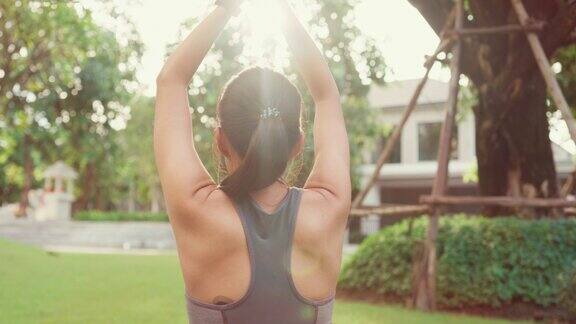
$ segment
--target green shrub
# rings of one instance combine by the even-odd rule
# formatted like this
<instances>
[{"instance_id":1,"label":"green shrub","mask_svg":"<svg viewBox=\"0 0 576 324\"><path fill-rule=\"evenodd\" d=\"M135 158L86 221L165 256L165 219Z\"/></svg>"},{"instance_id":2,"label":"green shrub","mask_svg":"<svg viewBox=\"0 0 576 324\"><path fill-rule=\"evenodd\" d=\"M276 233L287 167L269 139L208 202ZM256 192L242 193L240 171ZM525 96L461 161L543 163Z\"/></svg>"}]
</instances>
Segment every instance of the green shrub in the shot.
<instances>
[{"instance_id":1,"label":"green shrub","mask_svg":"<svg viewBox=\"0 0 576 324\"><path fill-rule=\"evenodd\" d=\"M86 221L101 221L124 222L132 221L137 222L168 222L168 218L167 214L163 213L134 212L113 212L91 211L84 211L75 213L74 218L75 220Z\"/></svg>"},{"instance_id":2,"label":"green shrub","mask_svg":"<svg viewBox=\"0 0 576 324\"><path fill-rule=\"evenodd\" d=\"M570 315L576 317L576 270L571 272L567 273L564 279L565 284L560 297L560 303L562 307L568 311Z\"/></svg>"},{"instance_id":3,"label":"green shrub","mask_svg":"<svg viewBox=\"0 0 576 324\"><path fill-rule=\"evenodd\" d=\"M441 217L437 245L438 265L437 284L438 302L443 306L455 307L484 305L495 306L516 301L530 302L543 306L558 304L566 284L565 277L576 268L576 220L538 220L530 221L513 218L491 218L458 216ZM409 222L405 221L384 229L367 239L344 267L340 280L340 287L346 289L375 291L383 295L406 298L411 294L411 280L414 255L423 242L427 223L425 217L414 221L413 228L409 232Z\"/></svg>"}]
</instances>

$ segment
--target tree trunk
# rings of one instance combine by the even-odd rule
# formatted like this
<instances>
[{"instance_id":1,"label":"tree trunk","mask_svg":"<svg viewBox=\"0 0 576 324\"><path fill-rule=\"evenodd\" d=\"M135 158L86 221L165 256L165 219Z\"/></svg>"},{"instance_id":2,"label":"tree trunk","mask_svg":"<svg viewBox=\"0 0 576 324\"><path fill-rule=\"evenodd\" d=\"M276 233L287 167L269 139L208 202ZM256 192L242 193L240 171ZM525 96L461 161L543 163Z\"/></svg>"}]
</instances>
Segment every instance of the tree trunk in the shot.
<instances>
[{"instance_id":1,"label":"tree trunk","mask_svg":"<svg viewBox=\"0 0 576 324\"><path fill-rule=\"evenodd\" d=\"M151 190L151 210L149 210L153 213L157 213L161 212L162 208L162 202L161 204L162 195L161 190L159 185L155 183L152 187Z\"/></svg>"},{"instance_id":2,"label":"tree trunk","mask_svg":"<svg viewBox=\"0 0 576 324\"><path fill-rule=\"evenodd\" d=\"M556 174L551 148L546 111L546 87L524 33L491 34L464 38L463 72L477 87L481 101L475 109L477 121L477 152L480 182L479 187L480 194L492 196L509 195L532 197L556 197L558 193ZM522 0L531 20L545 23L543 30L537 33L546 56L551 57L561 48L573 43L571 35L576 27L576 1ZM509 1L468 0L466 10L467 18L464 28L479 28L518 24L518 16ZM453 0L409 0L422 14L436 33L440 35L445 21L449 18L450 11L454 4ZM486 213L494 215L513 212L500 208L487 208ZM545 215L551 211L531 210L532 215Z\"/></svg>"},{"instance_id":3,"label":"tree trunk","mask_svg":"<svg viewBox=\"0 0 576 324\"><path fill-rule=\"evenodd\" d=\"M6 191L7 193L7 189L4 188L4 186L0 185L0 207L4 205L6 199L5 197L7 196ZM0 183L4 183L3 181ZM1 177L1 173L0 175Z\"/></svg>"},{"instance_id":4,"label":"tree trunk","mask_svg":"<svg viewBox=\"0 0 576 324\"><path fill-rule=\"evenodd\" d=\"M83 175L81 179L82 187L81 195L80 196L74 205L74 211L85 210L89 210L89 203L93 193L93 189L95 188L95 167L94 163L90 162L86 166L84 170Z\"/></svg>"},{"instance_id":5,"label":"tree trunk","mask_svg":"<svg viewBox=\"0 0 576 324\"><path fill-rule=\"evenodd\" d=\"M95 189L94 198L95 210L101 211L105 211L106 209L106 204L104 195L102 191L101 185L97 182L99 181L94 181Z\"/></svg>"},{"instance_id":6,"label":"tree trunk","mask_svg":"<svg viewBox=\"0 0 576 324\"><path fill-rule=\"evenodd\" d=\"M501 196L506 195L528 197L558 197L558 187L549 131L546 102L546 87L540 73L535 73L524 81L518 80L506 90L492 88L489 83L479 86L479 105L475 107L477 152L480 194L484 196ZM509 209L498 207L489 207L484 211L489 215L511 214ZM532 215L545 215L545 210L531 210Z\"/></svg>"},{"instance_id":7,"label":"tree trunk","mask_svg":"<svg viewBox=\"0 0 576 324\"><path fill-rule=\"evenodd\" d=\"M17 213L17 217L27 217L27 210L29 202L28 197L29 193L32 188L33 182L33 175L34 167L31 154L32 144L32 137L27 133L24 137L23 146L23 156L24 178L24 182L22 190L19 204L19 208Z\"/></svg>"},{"instance_id":8,"label":"tree trunk","mask_svg":"<svg viewBox=\"0 0 576 324\"><path fill-rule=\"evenodd\" d=\"M129 186L128 201L128 212L132 213L136 211L136 192L134 180L130 180Z\"/></svg>"}]
</instances>

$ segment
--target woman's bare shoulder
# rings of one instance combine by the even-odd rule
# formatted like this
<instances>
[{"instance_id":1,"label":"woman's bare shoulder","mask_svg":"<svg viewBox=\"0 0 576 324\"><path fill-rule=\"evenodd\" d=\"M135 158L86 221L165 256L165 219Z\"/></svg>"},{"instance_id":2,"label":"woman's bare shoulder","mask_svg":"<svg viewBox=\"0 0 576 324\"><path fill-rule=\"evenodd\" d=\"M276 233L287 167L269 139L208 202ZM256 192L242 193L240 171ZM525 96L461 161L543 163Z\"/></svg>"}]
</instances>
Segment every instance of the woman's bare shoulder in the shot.
<instances>
[{"instance_id":1,"label":"woman's bare shoulder","mask_svg":"<svg viewBox=\"0 0 576 324\"><path fill-rule=\"evenodd\" d=\"M307 188L303 189L298 189L302 191L302 199L300 209L300 214L310 222L318 226L333 230L339 231L347 222L348 217L350 213L350 207L351 203L350 199L339 197L321 189Z\"/></svg>"},{"instance_id":2,"label":"woman's bare shoulder","mask_svg":"<svg viewBox=\"0 0 576 324\"><path fill-rule=\"evenodd\" d=\"M206 225L225 222L224 218L230 218L235 212L233 201L215 184L210 184L196 191L194 196L190 197L179 206L175 206L172 210L173 217L181 221L175 223L185 226L192 225L198 229L202 228Z\"/></svg>"},{"instance_id":3,"label":"woman's bare shoulder","mask_svg":"<svg viewBox=\"0 0 576 324\"><path fill-rule=\"evenodd\" d=\"M338 212L349 213L351 204L351 199L347 196L339 196L334 194L328 190L321 188L299 188L298 190L302 191L302 199L305 204L309 204L319 208L329 210L333 212Z\"/></svg>"}]
</instances>

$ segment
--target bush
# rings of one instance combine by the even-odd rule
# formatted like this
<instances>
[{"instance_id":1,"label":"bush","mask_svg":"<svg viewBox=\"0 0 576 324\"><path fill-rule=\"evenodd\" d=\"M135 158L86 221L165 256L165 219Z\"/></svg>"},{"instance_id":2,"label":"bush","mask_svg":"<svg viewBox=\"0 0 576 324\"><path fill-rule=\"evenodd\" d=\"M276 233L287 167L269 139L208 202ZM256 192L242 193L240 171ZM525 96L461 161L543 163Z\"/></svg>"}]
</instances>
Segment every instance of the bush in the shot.
<instances>
[{"instance_id":1,"label":"bush","mask_svg":"<svg viewBox=\"0 0 576 324\"><path fill-rule=\"evenodd\" d=\"M567 274L565 278L565 284L561 294L560 301L561 306L568 311L571 316L576 317L576 271L572 271Z\"/></svg>"},{"instance_id":2,"label":"bush","mask_svg":"<svg viewBox=\"0 0 576 324\"><path fill-rule=\"evenodd\" d=\"M511 218L492 219L459 215L441 218L437 246L438 263L437 276L437 297L440 305L450 307L473 306L495 306L518 301L534 303L544 307L560 303L562 292L566 290L566 278L576 267L576 220L538 220L530 221ZM340 288L355 290L370 290L388 296L405 298L411 295L411 280L414 254L422 245L427 223L425 217L414 221L413 228L409 232L409 222L405 221L387 228L367 239L344 267L340 279ZM573 299L575 290L571 290Z\"/></svg>"},{"instance_id":3,"label":"bush","mask_svg":"<svg viewBox=\"0 0 576 324\"><path fill-rule=\"evenodd\" d=\"M131 221L140 222L168 222L168 218L167 214L163 213L134 212L113 212L91 211L82 211L84 212L79 212L74 215L74 220L87 221L102 221L125 222Z\"/></svg>"}]
</instances>

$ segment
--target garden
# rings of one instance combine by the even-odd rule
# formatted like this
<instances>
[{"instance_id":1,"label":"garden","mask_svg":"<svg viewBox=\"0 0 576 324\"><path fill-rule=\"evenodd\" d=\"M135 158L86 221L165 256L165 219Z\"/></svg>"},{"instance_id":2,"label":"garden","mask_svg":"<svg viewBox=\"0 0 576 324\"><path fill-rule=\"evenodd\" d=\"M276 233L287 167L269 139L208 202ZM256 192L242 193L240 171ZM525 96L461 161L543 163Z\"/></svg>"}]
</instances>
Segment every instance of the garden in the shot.
<instances>
[{"instance_id":1,"label":"garden","mask_svg":"<svg viewBox=\"0 0 576 324\"><path fill-rule=\"evenodd\" d=\"M184 290L176 254L150 256L65 254L44 251L39 249L0 240L0 258L2 262L0 269L0 315L0 323L187 323L185 308ZM464 321L468 323L486 324L507 323L503 320L493 320L450 314L428 314L407 310L399 306L390 305L384 306L362 302L339 300L335 308L334 323L351 324L420 323L460 323Z\"/></svg>"},{"instance_id":2,"label":"garden","mask_svg":"<svg viewBox=\"0 0 576 324\"><path fill-rule=\"evenodd\" d=\"M491 219L461 215L441 217L437 245L438 274L437 281L437 296L440 309L481 314L490 314L515 318L553 318L568 320L575 318L576 264L576 220L540 220L528 221L511 217ZM403 302L410 299L413 289L413 266L422 252L427 220L420 218L393 225L368 238L344 266L338 287L360 298L377 296L383 301Z\"/></svg>"},{"instance_id":3,"label":"garden","mask_svg":"<svg viewBox=\"0 0 576 324\"><path fill-rule=\"evenodd\" d=\"M335 324L576 322L576 119L576 0L395 0L287 0L326 60L340 94L349 144L352 197L333 319ZM214 9L214 1L100 0L53 1L37 0L0 0L0 323L185 323L187 319L182 273L157 167L153 142L157 80L162 65L183 39ZM291 185L303 187L314 167L314 102L282 36L282 18L272 0L244 0L239 15L230 19L194 76L186 93L193 136L189 138L212 179L219 183L226 177L226 167L216 143L220 90L238 73L250 66L264 66L284 74L302 93L304 146L282 176Z\"/></svg>"}]
</instances>

